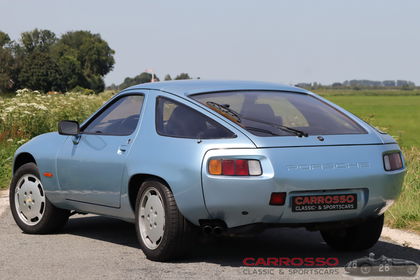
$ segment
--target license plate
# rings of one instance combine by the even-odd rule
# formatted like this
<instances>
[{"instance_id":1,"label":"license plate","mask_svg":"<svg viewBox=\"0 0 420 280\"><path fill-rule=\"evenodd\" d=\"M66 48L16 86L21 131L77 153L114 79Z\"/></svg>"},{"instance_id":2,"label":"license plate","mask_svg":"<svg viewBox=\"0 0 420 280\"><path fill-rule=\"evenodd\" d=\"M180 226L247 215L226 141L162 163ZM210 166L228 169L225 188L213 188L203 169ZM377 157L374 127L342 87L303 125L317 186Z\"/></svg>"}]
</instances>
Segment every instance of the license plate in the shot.
<instances>
[{"instance_id":1,"label":"license plate","mask_svg":"<svg viewBox=\"0 0 420 280\"><path fill-rule=\"evenodd\" d=\"M301 195L292 197L292 211L295 212L322 211L350 210L357 209L357 194L338 194L336 195Z\"/></svg>"}]
</instances>

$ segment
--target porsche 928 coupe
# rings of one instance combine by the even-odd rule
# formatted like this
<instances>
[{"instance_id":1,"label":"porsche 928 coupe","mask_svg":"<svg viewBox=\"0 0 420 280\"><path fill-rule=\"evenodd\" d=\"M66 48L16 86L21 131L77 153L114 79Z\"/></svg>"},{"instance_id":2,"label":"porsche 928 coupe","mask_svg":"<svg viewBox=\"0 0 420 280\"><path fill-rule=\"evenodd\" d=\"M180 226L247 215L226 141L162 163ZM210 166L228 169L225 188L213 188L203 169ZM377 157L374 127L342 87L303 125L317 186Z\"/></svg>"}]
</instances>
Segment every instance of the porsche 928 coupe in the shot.
<instances>
[{"instance_id":1,"label":"porsche 928 coupe","mask_svg":"<svg viewBox=\"0 0 420 280\"><path fill-rule=\"evenodd\" d=\"M182 256L199 228L209 234L221 234L283 226L288 227L304 227L310 230L319 230L327 244L336 250L362 250L373 246L380 237L385 211L396 199L400 193L405 171L404 158L398 145L393 138L329 101L309 91L299 88L271 83L253 82L200 81L196 80L140 84L126 89L112 97L106 104L80 125L77 121L64 120L59 123L58 131L41 135L27 142L16 151L13 166L13 178L10 189L10 206L15 221L24 232L36 234L55 231L62 227L73 213L90 213L108 216L134 223L141 248L149 259L162 261Z\"/></svg>"}]
</instances>

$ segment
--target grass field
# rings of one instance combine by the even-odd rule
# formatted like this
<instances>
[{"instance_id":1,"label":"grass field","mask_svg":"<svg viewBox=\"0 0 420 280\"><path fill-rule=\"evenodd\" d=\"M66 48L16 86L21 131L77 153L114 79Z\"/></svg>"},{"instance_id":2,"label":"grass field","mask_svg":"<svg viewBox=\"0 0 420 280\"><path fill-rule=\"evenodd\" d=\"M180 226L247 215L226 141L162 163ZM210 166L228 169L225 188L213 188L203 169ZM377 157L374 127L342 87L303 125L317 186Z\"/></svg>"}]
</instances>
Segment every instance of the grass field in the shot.
<instances>
[{"instance_id":1,"label":"grass field","mask_svg":"<svg viewBox=\"0 0 420 280\"><path fill-rule=\"evenodd\" d=\"M405 91L401 90L329 90L322 89L314 91L355 114L361 118L396 137L403 149L408 169L403 189L403 193L395 205L387 212L386 223L391 226L399 228L412 229L420 232L420 138L420 90ZM55 131L59 120L64 119L73 119L82 121L113 95L109 92L96 95L87 95L74 93L55 95L44 95L27 91L20 91L18 96L9 95L5 97L0 97L0 187L7 188L11 177L11 168L13 153L20 145L37 135L50 131Z\"/></svg>"},{"instance_id":2,"label":"grass field","mask_svg":"<svg viewBox=\"0 0 420 280\"><path fill-rule=\"evenodd\" d=\"M420 96L420 87L412 90L390 89L385 88L381 89L363 89L359 90L347 89L340 89L324 88L312 90L312 91L318 94L325 96Z\"/></svg>"},{"instance_id":3,"label":"grass field","mask_svg":"<svg viewBox=\"0 0 420 280\"><path fill-rule=\"evenodd\" d=\"M387 132L396 138L401 146L406 147L416 146L420 147L420 96L325 96L326 98L358 116L369 123Z\"/></svg>"}]
</instances>

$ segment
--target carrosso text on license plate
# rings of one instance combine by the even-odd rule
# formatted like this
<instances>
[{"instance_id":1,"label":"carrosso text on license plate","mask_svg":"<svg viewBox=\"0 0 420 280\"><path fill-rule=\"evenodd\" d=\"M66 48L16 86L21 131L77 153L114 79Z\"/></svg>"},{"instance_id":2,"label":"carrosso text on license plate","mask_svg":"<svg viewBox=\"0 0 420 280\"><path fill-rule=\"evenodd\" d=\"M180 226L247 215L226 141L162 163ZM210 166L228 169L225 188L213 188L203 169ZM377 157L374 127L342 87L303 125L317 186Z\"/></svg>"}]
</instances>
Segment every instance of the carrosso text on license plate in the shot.
<instances>
[{"instance_id":1,"label":"carrosso text on license plate","mask_svg":"<svg viewBox=\"0 0 420 280\"><path fill-rule=\"evenodd\" d=\"M353 210L357 208L357 194L339 194L335 195L300 195L292 197L292 211L295 212L318 211L344 210Z\"/></svg>"}]
</instances>

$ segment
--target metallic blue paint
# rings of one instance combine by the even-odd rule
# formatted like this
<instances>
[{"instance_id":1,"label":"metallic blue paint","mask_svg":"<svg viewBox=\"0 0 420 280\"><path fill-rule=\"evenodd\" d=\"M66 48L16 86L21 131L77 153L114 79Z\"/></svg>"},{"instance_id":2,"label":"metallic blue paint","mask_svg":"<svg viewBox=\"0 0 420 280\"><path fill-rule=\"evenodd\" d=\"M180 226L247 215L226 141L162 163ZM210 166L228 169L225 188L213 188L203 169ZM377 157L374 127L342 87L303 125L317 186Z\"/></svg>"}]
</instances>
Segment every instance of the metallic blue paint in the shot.
<instances>
[{"instance_id":1,"label":"metallic blue paint","mask_svg":"<svg viewBox=\"0 0 420 280\"><path fill-rule=\"evenodd\" d=\"M391 136L380 133L350 113L315 94L299 88L260 82L190 81L146 83L125 90L112 98L127 94L143 94L145 97L138 126L131 136L90 135L82 134L78 140L73 136L64 136L54 132L36 137L19 148L15 154L15 160L21 153L29 153L34 157L41 173L50 172L55 175L51 178L40 176L47 196L56 207L111 216L133 222L134 215L129 196L129 182L132 177L139 174L158 177L166 182L174 194L179 210L189 220L198 226L200 219L220 219L226 222L228 228L255 223L309 223L334 221L378 215L390 202L398 198L406 169L389 172L383 171L383 152L401 150ZM323 135L325 141L320 141L316 135L305 137L288 136L276 137L258 137L189 97L192 94L229 90L268 90L285 91L308 94L320 99L352 118L366 130L368 134L350 135ZM236 134L237 138L204 140L166 137L157 134L155 126L156 99L159 95L185 104L218 122ZM299 213L291 212L291 197L301 194L341 194L350 192L358 194L358 206L356 210L307 212ZM209 159L227 157L261 160L263 176L243 177L215 176L208 174L207 165ZM288 192L285 206L269 206L269 200L271 192Z\"/></svg>"}]
</instances>

